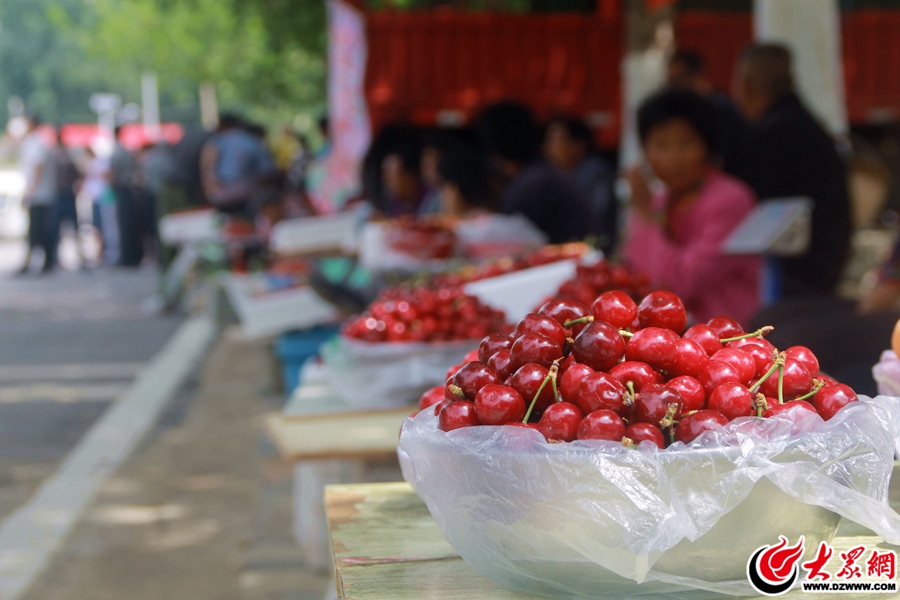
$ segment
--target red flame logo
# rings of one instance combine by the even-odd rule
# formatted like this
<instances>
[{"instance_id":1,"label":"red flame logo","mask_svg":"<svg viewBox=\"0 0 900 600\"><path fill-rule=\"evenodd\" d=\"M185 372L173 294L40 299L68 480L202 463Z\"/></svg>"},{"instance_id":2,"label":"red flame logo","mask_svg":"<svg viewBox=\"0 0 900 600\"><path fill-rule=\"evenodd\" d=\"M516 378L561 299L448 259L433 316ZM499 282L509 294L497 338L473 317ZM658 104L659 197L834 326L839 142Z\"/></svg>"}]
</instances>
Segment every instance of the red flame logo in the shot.
<instances>
[{"instance_id":1,"label":"red flame logo","mask_svg":"<svg viewBox=\"0 0 900 600\"><path fill-rule=\"evenodd\" d=\"M788 540L783 536L779 536L780 542L763 553L759 560L759 571L764 578L773 583L781 583L788 579L802 555L804 550L804 540L802 536L796 546L788 547Z\"/></svg>"},{"instance_id":2,"label":"red flame logo","mask_svg":"<svg viewBox=\"0 0 900 600\"><path fill-rule=\"evenodd\" d=\"M788 546L788 540L783 536L779 536L779 543L773 546L763 546L755 552L748 563L748 578L755 589L763 594L770 596L780 595L787 592L796 580L799 572L798 564L804 552L804 537L800 537L798 543L794 546Z\"/></svg>"}]
</instances>

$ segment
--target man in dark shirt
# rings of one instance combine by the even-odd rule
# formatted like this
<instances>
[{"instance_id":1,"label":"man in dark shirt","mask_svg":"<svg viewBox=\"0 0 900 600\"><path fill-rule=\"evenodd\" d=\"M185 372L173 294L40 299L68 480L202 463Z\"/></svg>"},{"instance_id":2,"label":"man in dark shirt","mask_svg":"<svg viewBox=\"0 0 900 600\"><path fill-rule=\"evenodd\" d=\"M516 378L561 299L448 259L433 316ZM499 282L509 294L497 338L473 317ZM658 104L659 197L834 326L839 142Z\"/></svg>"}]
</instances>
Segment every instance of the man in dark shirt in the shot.
<instances>
[{"instance_id":1,"label":"man in dark shirt","mask_svg":"<svg viewBox=\"0 0 900 600\"><path fill-rule=\"evenodd\" d=\"M590 232L591 218L587 203L574 186L553 166L539 159L540 143L540 131L529 109L515 102L501 102L486 108L481 115L477 126L479 135L502 179L501 212L508 214L523 214L547 235L551 243L560 243L582 239Z\"/></svg>"},{"instance_id":2,"label":"man in dark shirt","mask_svg":"<svg viewBox=\"0 0 900 600\"><path fill-rule=\"evenodd\" d=\"M746 160L741 175L756 192L760 200L794 196L807 196L813 200L811 244L804 255L779 260L780 298L833 294L841 276L850 243L851 223L849 201L844 163L837 152L834 141L805 108L795 93L789 49L777 44L753 44L745 50L739 62L735 90L739 106L753 125L749 132Z\"/></svg>"},{"instance_id":3,"label":"man in dark shirt","mask_svg":"<svg viewBox=\"0 0 900 600\"><path fill-rule=\"evenodd\" d=\"M706 65L702 56L693 51L681 49L674 52L669 61L667 71L667 85L677 88L689 89L706 98L714 108L718 143L718 152L722 162L721 167L726 173L737 176L744 161L747 124L731 100L724 94L713 87L706 74Z\"/></svg>"}]
</instances>

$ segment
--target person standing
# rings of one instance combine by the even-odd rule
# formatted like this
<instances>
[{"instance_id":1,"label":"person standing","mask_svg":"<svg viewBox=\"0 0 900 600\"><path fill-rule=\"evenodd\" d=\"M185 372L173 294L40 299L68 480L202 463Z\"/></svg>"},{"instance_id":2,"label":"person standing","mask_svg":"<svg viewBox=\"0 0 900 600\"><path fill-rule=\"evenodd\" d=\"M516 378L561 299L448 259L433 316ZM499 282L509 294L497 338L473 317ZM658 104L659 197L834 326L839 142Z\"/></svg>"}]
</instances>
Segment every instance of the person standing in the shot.
<instances>
[{"instance_id":1,"label":"person standing","mask_svg":"<svg viewBox=\"0 0 900 600\"><path fill-rule=\"evenodd\" d=\"M47 273L53 270L56 260L56 245L53 233L56 222L54 210L56 187L56 175L52 149L46 146L38 129L41 123L37 117L30 117L29 122L29 129L19 148L20 169L26 178L26 188L23 197L23 205L29 209L28 245L25 258L19 273L25 274L29 270L33 250L38 247L43 250L44 256L41 272Z\"/></svg>"},{"instance_id":2,"label":"person standing","mask_svg":"<svg viewBox=\"0 0 900 600\"><path fill-rule=\"evenodd\" d=\"M76 190L82 178L82 174L72 158L70 151L63 145L60 128L57 133L57 143L52 150L55 173L56 198L55 203L55 220L52 226L52 234L47 243L54 243L54 248L58 247L61 231L64 224L71 225L75 240L75 244L79 262L79 268L83 269L85 265L85 258L79 236L76 200Z\"/></svg>"},{"instance_id":3,"label":"person standing","mask_svg":"<svg viewBox=\"0 0 900 600\"><path fill-rule=\"evenodd\" d=\"M770 281L775 284L769 295L772 300L833 296L841 278L850 243L851 217L845 167L832 138L808 111L795 91L790 50L780 44L767 43L747 46L739 60L735 83L735 93L739 107L752 124L749 131L746 156L741 176L755 191L760 200L776 198L803 196L811 198L813 203L811 241L807 250L800 256L770 260Z\"/></svg>"},{"instance_id":4,"label":"person standing","mask_svg":"<svg viewBox=\"0 0 900 600\"><path fill-rule=\"evenodd\" d=\"M121 127L117 127L115 131L116 141L114 149L110 159L110 174L112 191L115 197L116 214L119 236L119 258L118 262L119 266L135 267L139 266L143 258L143 248L138 231L137 201L135 191L137 168L137 162L130 152L121 144Z\"/></svg>"}]
</instances>

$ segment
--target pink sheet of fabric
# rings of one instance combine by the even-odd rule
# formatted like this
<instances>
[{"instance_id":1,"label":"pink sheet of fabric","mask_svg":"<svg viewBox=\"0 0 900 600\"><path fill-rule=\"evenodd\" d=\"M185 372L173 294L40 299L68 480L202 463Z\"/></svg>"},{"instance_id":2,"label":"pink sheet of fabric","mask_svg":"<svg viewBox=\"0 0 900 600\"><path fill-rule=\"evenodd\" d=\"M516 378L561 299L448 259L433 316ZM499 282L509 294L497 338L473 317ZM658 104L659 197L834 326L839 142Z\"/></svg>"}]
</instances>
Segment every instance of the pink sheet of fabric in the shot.
<instances>
[{"instance_id":1,"label":"pink sheet of fabric","mask_svg":"<svg viewBox=\"0 0 900 600\"><path fill-rule=\"evenodd\" d=\"M753 192L739 180L719 172L714 172L708 177L691 209L670 218L668 233L656 223L648 223L633 212L630 218L628 240L625 247L625 258L632 267L647 273L654 284L673 291L682 298L694 322L705 322L718 315L730 316L746 327L759 306L762 260L755 256L725 256L720 249L724 240L755 206ZM664 193L653 198L654 209L663 211L668 200Z\"/></svg>"}]
</instances>

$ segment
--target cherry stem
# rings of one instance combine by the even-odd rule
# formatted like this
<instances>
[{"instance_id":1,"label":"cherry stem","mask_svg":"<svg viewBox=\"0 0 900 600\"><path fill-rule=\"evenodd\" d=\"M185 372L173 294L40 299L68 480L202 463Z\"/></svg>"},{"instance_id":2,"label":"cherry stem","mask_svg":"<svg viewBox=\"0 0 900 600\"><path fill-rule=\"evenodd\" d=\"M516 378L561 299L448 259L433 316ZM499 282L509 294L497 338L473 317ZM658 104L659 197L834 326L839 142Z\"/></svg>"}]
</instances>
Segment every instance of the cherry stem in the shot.
<instances>
[{"instance_id":1,"label":"cherry stem","mask_svg":"<svg viewBox=\"0 0 900 600\"><path fill-rule=\"evenodd\" d=\"M784 366L783 362L779 365L778 384L778 400L779 404L784 404L783 392Z\"/></svg>"},{"instance_id":2,"label":"cherry stem","mask_svg":"<svg viewBox=\"0 0 900 600\"><path fill-rule=\"evenodd\" d=\"M738 336L728 338L720 339L720 343L726 343L750 338L757 337L761 338L769 333L774 330L774 326L765 326L754 332L745 334Z\"/></svg>"},{"instance_id":3,"label":"cherry stem","mask_svg":"<svg viewBox=\"0 0 900 600\"><path fill-rule=\"evenodd\" d=\"M463 390L458 386L454 384L450 384L449 387L450 392L455 395L464 400L466 399Z\"/></svg>"},{"instance_id":4,"label":"cherry stem","mask_svg":"<svg viewBox=\"0 0 900 600\"><path fill-rule=\"evenodd\" d=\"M785 355L781 354L775 357L773 364L770 368L748 391L753 395L760 387L775 371L775 370L784 365Z\"/></svg>"},{"instance_id":5,"label":"cherry stem","mask_svg":"<svg viewBox=\"0 0 900 600\"><path fill-rule=\"evenodd\" d=\"M814 385L811 391L799 397L794 400L795 401L805 400L817 394L825 385L825 380L814 379L813 381Z\"/></svg>"},{"instance_id":6,"label":"cherry stem","mask_svg":"<svg viewBox=\"0 0 900 600\"><path fill-rule=\"evenodd\" d=\"M661 419L659 423L662 428L671 428L674 424L674 418L677 411L679 407L678 403L669 403L665 416Z\"/></svg>"},{"instance_id":7,"label":"cherry stem","mask_svg":"<svg viewBox=\"0 0 900 600\"><path fill-rule=\"evenodd\" d=\"M632 439L631 439L627 437L623 437L621 441L621 442L624 447L631 448L636 448L637 446Z\"/></svg>"},{"instance_id":8,"label":"cherry stem","mask_svg":"<svg viewBox=\"0 0 900 600\"><path fill-rule=\"evenodd\" d=\"M576 324L589 323L594 321L594 315L588 315L577 319L570 320L565 322L563 326L569 328Z\"/></svg>"},{"instance_id":9,"label":"cherry stem","mask_svg":"<svg viewBox=\"0 0 900 600\"><path fill-rule=\"evenodd\" d=\"M764 412L768 410L768 406L767 401L765 397L762 393L758 393L753 402L755 408L757 412L757 417L762 417Z\"/></svg>"},{"instance_id":10,"label":"cherry stem","mask_svg":"<svg viewBox=\"0 0 900 600\"><path fill-rule=\"evenodd\" d=\"M555 385L556 374L558 371L558 367L556 363L554 363L549 370L547 375L538 389L523 419L523 424L527 424L528 420L530 417L538 399L549 381L553 380Z\"/></svg>"},{"instance_id":11,"label":"cherry stem","mask_svg":"<svg viewBox=\"0 0 900 600\"><path fill-rule=\"evenodd\" d=\"M669 438L669 442L670 444L675 442L675 431L674 427L669 426L666 430L668 432Z\"/></svg>"},{"instance_id":12,"label":"cherry stem","mask_svg":"<svg viewBox=\"0 0 900 600\"><path fill-rule=\"evenodd\" d=\"M620 335L624 336L622 337L630 338L634 336L635 335L631 332L626 330L619 330Z\"/></svg>"},{"instance_id":13,"label":"cherry stem","mask_svg":"<svg viewBox=\"0 0 900 600\"><path fill-rule=\"evenodd\" d=\"M557 380L556 373L558 373L558 361L554 361L554 362L549 373L547 374L551 376L551 383L555 402L561 402L562 400L559 394L557 384Z\"/></svg>"},{"instance_id":14,"label":"cherry stem","mask_svg":"<svg viewBox=\"0 0 900 600\"><path fill-rule=\"evenodd\" d=\"M624 396L624 401L625 406L632 406L635 400L635 394L634 385L630 380L626 382L626 386L628 390Z\"/></svg>"}]
</instances>

